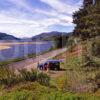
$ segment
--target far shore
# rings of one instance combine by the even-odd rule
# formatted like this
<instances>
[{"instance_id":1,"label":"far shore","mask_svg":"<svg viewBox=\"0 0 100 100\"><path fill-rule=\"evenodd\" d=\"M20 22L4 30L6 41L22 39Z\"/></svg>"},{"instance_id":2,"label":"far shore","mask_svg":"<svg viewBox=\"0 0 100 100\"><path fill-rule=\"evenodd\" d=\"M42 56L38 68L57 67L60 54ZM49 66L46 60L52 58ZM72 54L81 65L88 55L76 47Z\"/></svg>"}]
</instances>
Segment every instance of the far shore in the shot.
<instances>
[{"instance_id":1,"label":"far shore","mask_svg":"<svg viewBox=\"0 0 100 100\"><path fill-rule=\"evenodd\" d=\"M30 44L45 44L47 42L0 42L0 50L8 49L12 47L10 46L17 45L22 45L27 44L25 45Z\"/></svg>"},{"instance_id":2,"label":"far shore","mask_svg":"<svg viewBox=\"0 0 100 100\"><path fill-rule=\"evenodd\" d=\"M12 48L9 46L4 46L6 45L2 46L4 45L0 45L0 50L2 50Z\"/></svg>"},{"instance_id":3,"label":"far shore","mask_svg":"<svg viewBox=\"0 0 100 100\"><path fill-rule=\"evenodd\" d=\"M24 44L45 44L47 42L40 42L42 41L38 42L37 41L35 42L1 42L0 45L11 45Z\"/></svg>"}]
</instances>

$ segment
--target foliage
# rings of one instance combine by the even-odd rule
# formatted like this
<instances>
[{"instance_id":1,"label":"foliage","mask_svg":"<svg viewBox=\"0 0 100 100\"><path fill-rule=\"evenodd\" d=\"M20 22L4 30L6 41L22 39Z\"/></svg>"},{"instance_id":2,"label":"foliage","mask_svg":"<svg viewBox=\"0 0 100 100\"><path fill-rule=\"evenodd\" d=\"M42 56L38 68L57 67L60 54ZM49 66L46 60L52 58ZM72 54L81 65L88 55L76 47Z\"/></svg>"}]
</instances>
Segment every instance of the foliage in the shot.
<instances>
[{"instance_id":1,"label":"foliage","mask_svg":"<svg viewBox=\"0 0 100 100\"><path fill-rule=\"evenodd\" d=\"M100 73L96 73L98 74L95 76L95 81L97 84L98 88L100 88Z\"/></svg>"},{"instance_id":2,"label":"foliage","mask_svg":"<svg viewBox=\"0 0 100 100\"><path fill-rule=\"evenodd\" d=\"M28 58L31 58L36 57L36 54L32 53L33 54L28 54Z\"/></svg>"},{"instance_id":3,"label":"foliage","mask_svg":"<svg viewBox=\"0 0 100 100\"><path fill-rule=\"evenodd\" d=\"M100 0L94 0L95 3L93 3L93 0L84 0L83 7L78 11L73 14L73 21L76 25L74 32L74 36L75 35L79 37L81 37L81 39L84 39L82 40L89 38L99 35L100 31L100 26L99 28L100 24L100 19L99 21L100 17Z\"/></svg>"},{"instance_id":4,"label":"foliage","mask_svg":"<svg viewBox=\"0 0 100 100\"><path fill-rule=\"evenodd\" d=\"M92 55L100 58L100 37L96 37L93 41L92 46L91 50L92 48Z\"/></svg>"},{"instance_id":5,"label":"foliage","mask_svg":"<svg viewBox=\"0 0 100 100\"><path fill-rule=\"evenodd\" d=\"M50 86L50 78L47 74L43 73L39 73L37 76L37 80L40 84L48 86L49 84Z\"/></svg>"},{"instance_id":6,"label":"foliage","mask_svg":"<svg viewBox=\"0 0 100 100\"><path fill-rule=\"evenodd\" d=\"M66 46L67 45L68 37L69 36L61 35L63 36L55 37L54 38L55 48L61 48Z\"/></svg>"},{"instance_id":7,"label":"foliage","mask_svg":"<svg viewBox=\"0 0 100 100\"><path fill-rule=\"evenodd\" d=\"M70 92L70 94L58 92L54 92L56 93L52 93L48 95L46 99L43 100L99 100L99 97L93 96L83 95L79 95L71 94Z\"/></svg>"},{"instance_id":8,"label":"foliage","mask_svg":"<svg viewBox=\"0 0 100 100\"><path fill-rule=\"evenodd\" d=\"M8 67L2 67L4 66L0 67L0 84L7 85L9 86L18 82L18 78L15 74L13 69L9 69Z\"/></svg>"},{"instance_id":9,"label":"foliage","mask_svg":"<svg viewBox=\"0 0 100 100\"><path fill-rule=\"evenodd\" d=\"M11 93L7 93L6 95L0 97L0 100L35 100L33 94L32 96L32 92L30 91L22 90L24 91L15 91Z\"/></svg>"},{"instance_id":10,"label":"foliage","mask_svg":"<svg viewBox=\"0 0 100 100\"><path fill-rule=\"evenodd\" d=\"M36 81L37 77L37 72L32 69L31 71L27 71L27 69L21 69L23 70L19 70L21 79L24 81L29 81L33 82Z\"/></svg>"},{"instance_id":11,"label":"foliage","mask_svg":"<svg viewBox=\"0 0 100 100\"><path fill-rule=\"evenodd\" d=\"M35 92L27 90L23 90L21 91L15 91L10 93L4 94L4 95L0 97L0 100L99 100L99 96L85 95L79 95L71 94L63 93L58 91L57 93L57 91L53 92L52 91L48 93L49 92L45 92L45 95L44 92L43 94L41 90L37 92L38 91L33 91Z\"/></svg>"},{"instance_id":12,"label":"foliage","mask_svg":"<svg viewBox=\"0 0 100 100\"><path fill-rule=\"evenodd\" d=\"M0 67L0 85L4 85L9 87L10 86L14 85L18 83L25 82L29 82L27 81L33 82L37 81L41 84L45 85L49 85L50 79L50 77L45 73L36 73L38 72L32 69L30 70L32 71L29 71L25 69L19 70L20 71L16 74L14 70L8 67Z\"/></svg>"}]
</instances>

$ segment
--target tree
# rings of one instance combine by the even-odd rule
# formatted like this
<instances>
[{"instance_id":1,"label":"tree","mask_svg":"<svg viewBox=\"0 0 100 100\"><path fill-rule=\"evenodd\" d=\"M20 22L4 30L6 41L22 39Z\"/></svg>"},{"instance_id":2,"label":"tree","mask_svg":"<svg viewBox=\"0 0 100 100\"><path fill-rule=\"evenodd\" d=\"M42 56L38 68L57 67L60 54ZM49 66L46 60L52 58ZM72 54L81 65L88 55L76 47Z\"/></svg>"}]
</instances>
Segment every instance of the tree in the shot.
<instances>
[{"instance_id":1,"label":"tree","mask_svg":"<svg viewBox=\"0 0 100 100\"><path fill-rule=\"evenodd\" d=\"M60 35L62 36L54 37L55 47L56 48L61 48L66 46L67 44L68 39L69 37L64 35Z\"/></svg>"},{"instance_id":2,"label":"tree","mask_svg":"<svg viewBox=\"0 0 100 100\"><path fill-rule=\"evenodd\" d=\"M100 44L98 42L97 43L95 38L100 36L100 0L84 0L83 3L83 5L79 11L75 12L73 15L73 22L76 26L73 33L74 33L74 36L78 37L82 40L87 40L87 43L85 52L82 54L84 54L83 57L83 63L90 62L90 61L85 58L89 58L90 60L92 59L93 61L93 56L100 57L100 53L99 52L100 48Z\"/></svg>"},{"instance_id":3,"label":"tree","mask_svg":"<svg viewBox=\"0 0 100 100\"><path fill-rule=\"evenodd\" d=\"M85 6L78 11L73 14L73 21L75 25L76 23L76 26L74 30L74 35L82 38L83 40L84 38L89 36L89 34L90 33L86 32L86 30L88 26L87 27L85 19L88 14L88 12L85 5L84 5ZM85 2L83 3L85 4Z\"/></svg>"},{"instance_id":4,"label":"tree","mask_svg":"<svg viewBox=\"0 0 100 100\"><path fill-rule=\"evenodd\" d=\"M93 4L93 0L84 0L83 3L84 7L88 7L88 6Z\"/></svg>"},{"instance_id":5,"label":"tree","mask_svg":"<svg viewBox=\"0 0 100 100\"><path fill-rule=\"evenodd\" d=\"M85 39L86 39L99 35L100 31L100 19L99 21L100 17L100 0L95 0L95 4L93 1L94 0L84 0L83 5L83 7L78 11L73 14L73 20L74 24L76 24L75 30L74 31L74 35L79 37L84 40Z\"/></svg>"}]
</instances>

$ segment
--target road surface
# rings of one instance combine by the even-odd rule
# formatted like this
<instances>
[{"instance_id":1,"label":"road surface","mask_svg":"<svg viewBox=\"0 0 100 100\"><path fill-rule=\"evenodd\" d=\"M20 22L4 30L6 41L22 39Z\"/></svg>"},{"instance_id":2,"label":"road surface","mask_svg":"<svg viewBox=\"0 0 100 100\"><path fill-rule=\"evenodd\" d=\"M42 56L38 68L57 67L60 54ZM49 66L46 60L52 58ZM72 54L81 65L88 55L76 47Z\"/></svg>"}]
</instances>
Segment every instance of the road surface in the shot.
<instances>
[{"instance_id":1,"label":"road surface","mask_svg":"<svg viewBox=\"0 0 100 100\"><path fill-rule=\"evenodd\" d=\"M44 62L49 59L51 59L56 56L60 54L61 53L65 52L67 49L68 48L63 48L61 49L60 49L48 52L44 54L38 56L34 58L30 58L22 61L11 64L10 67L14 68L16 70L25 68L28 69L28 70L33 68L34 70L36 68L38 63L40 63Z\"/></svg>"}]
</instances>

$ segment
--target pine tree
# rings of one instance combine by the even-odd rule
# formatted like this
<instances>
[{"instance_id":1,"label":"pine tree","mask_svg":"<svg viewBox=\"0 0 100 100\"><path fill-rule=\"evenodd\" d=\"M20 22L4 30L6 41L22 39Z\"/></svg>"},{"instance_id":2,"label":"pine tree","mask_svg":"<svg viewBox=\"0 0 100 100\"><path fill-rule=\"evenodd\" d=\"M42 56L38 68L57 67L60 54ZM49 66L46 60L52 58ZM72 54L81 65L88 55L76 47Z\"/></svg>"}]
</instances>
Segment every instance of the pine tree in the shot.
<instances>
[{"instance_id":1,"label":"pine tree","mask_svg":"<svg viewBox=\"0 0 100 100\"><path fill-rule=\"evenodd\" d=\"M89 15L87 16L92 15L90 16L91 20L92 21L88 22L88 26L90 22L91 24L89 27L91 31L91 36L94 37L99 35L100 33L100 0L98 1L99 0L95 0L95 4L89 8L88 9Z\"/></svg>"},{"instance_id":2,"label":"pine tree","mask_svg":"<svg viewBox=\"0 0 100 100\"><path fill-rule=\"evenodd\" d=\"M93 1L94 0L84 0L83 5L83 7L78 11L73 14L73 20L74 24L76 24L75 30L74 31L74 35L77 36L81 37L81 39L86 39L96 36L100 34L100 0L95 0L95 4Z\"/></svg>"},{"instance_id":3,"label":"pine tree","mask_svg":"<svg viewBox=\"0 0 100 100\"><path fill-rule=\"evenodd\" d=\"M86 32L87 27L88 27L86 23L86 19L85 19L88 14L88 12L86 8L85 9L85 5L84 7L79 10L79 11L74 13L73 16L73 20L74 24L76 24L75 30L74 31L74 35L77 36L81 37L83 40L84 38L89 36L89 34L90 33Z\"/></svg>"},{"instance_id":4,"label":"pine tree","mask_svg":"<svg viewBox=\"0 0 100 100\"><path fill-rule=\"evenodd\" d=\"M84 7L87 7L93 4L93 0L84 0L83 3Z\"/></svg>"}]
</instances>

